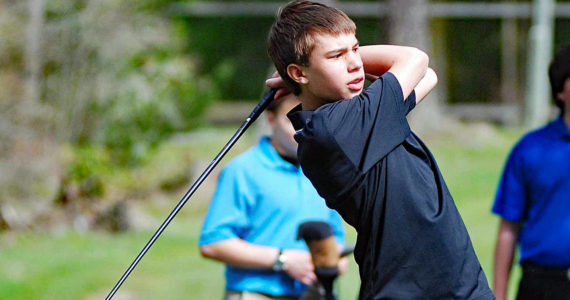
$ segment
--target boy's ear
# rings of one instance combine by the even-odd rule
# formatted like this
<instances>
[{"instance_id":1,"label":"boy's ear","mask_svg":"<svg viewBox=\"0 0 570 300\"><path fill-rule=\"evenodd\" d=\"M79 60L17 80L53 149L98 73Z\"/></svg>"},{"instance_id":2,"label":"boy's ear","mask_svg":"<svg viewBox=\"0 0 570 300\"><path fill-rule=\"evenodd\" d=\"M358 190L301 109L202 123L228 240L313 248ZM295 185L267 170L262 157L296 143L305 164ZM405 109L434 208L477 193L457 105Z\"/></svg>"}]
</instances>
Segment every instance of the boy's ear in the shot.
<instances>
[{"instance_id":1,"label":"boy's ear","mask_svg":"<svg viewBox=\"0 0 570 300\"><path fill-rule=\"evenodd\" d=\"M562 102L569 102L570 100L570 98L564 96L566 95L562 92L559 93L557 93L556 96L557 99L555 100Z\"/></svg>"},{"instance_id":2,"label":"boy's ear","mask_svg":"<svg viewBox=\"0 0 570 300\"><path fill-rule=\"evenodd\" d=\"M305 74L304 69L301 65L295 64L289 64L287 67L287 72L290 78L291 78L296 82L299 84L306 84L308 83L308 79Z\"/></svg>"}]
</instances>

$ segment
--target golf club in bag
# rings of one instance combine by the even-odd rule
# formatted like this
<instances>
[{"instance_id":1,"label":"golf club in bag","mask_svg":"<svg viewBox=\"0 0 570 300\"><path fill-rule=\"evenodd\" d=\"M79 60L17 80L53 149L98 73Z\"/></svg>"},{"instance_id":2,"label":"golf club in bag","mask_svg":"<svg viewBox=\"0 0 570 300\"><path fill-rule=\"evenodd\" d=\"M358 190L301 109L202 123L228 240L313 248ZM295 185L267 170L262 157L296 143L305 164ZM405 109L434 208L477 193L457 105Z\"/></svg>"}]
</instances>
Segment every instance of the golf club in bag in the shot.
<instances>
[{"instance_id":1,"label":"golf club in bag","mask_svg":"<svg viewBox=\"0 0 570 300\"><path fill-rule=\"evenodd\" d=\"M247 119L242 124L236 132L199 177L190 188L147 243L119 280L110 292L105 299L107 300L111 299L150 248L181 209L201 184L223 157L237 141L248 128L259 116L267 107L271 101L273 101L277 89L270 89L252 111Z\"/></svg>"},{"instance_id":2,"label":"golf club in bag","mask_svg":"<svg viewBox=\"0 0 570 300\"><path fill-rule=\"evenodd\" d=\"M341 258L352 253L354 248L350 246L345 248L339 253L332 227L328 223L321 221L307 221L299 225L297 240L303 239L306 243L309 249L314 267L314 271L317 277L317 282L310 287L299 300L312 300L316 299L323 300L339 300L334 291L333 285L335 280L339 274L338 264Z\"/></svg>"}]
</instances>

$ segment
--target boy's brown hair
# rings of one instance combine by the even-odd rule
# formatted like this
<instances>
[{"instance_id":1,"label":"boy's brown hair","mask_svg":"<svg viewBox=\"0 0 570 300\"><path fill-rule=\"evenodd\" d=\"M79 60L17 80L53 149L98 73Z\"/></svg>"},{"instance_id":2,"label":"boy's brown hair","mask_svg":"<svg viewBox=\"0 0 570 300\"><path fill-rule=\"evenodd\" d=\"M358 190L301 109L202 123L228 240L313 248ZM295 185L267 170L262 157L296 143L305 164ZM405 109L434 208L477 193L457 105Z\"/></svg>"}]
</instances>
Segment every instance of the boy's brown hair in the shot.
<instances>
[{"instance_id":1,"label":"boy's brown hair","mask_svg":"<svg viewBox=\"0 0 570 300\"><path fill-rule=\"evenodd\" d=\"M310 54L314 47L315 41L315 36L319 34L337 35L344 34L354 34L356 31L356 26L352 20L343 12L335 8L327 6L323 4L309 1L293 1L282 7L278 13L277 18L269 32L267 44L269 55L273 61L277 70L289 88L295 95L299 95L301 91L299 84L289 77L287 72L287 68L291 63L308 66Z\"/></svg>"}]
</instances>

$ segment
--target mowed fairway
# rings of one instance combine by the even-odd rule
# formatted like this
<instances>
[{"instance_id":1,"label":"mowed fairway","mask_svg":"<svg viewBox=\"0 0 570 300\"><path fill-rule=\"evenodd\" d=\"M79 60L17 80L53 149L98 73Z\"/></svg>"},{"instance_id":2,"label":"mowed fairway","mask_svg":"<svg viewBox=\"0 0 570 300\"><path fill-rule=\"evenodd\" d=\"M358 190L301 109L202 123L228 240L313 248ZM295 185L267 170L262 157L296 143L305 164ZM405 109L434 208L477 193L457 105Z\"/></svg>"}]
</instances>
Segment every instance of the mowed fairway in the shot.
<instances>
[{"instance_id":1,"label":"mowed fairway","mask_svg":"<svg viewBox=\"0 0 570 300\"><path fill-rule=\"evenodd\" d=\"M178 202L185 190L180 190L162 199L139 205L156 220L149 229L112 235L104 232L87 232L79 233L71 231L45 232L5 232L0 234L0 299L103 299L152 235L154 230ZM443 134L424 139L434 154L464 220L489 281L492 279L492 262L498 219L489 212L497 184L506 156L523 131L499 129L484 125L476 126L462 126L463 134ZM215 179L211 179L201 192L196 194L171 224L123 285L114 299L221 299L224 287L223 265L200 257L196 242ZM188 143L187 151L191 151L208 163L226 142L235 129L226 128L207 131L208 138ZM359 282L357 265L352 261L349 271L338 282L340 299L353 299L357 298ZM218 169L235 155L257 140L250 132L239 143ZM355 233L351 228L347 228L349 244L355 242ZM511 280L512 292L520 273L517 268L515 280Z\"/></svg>"}]
</instances>

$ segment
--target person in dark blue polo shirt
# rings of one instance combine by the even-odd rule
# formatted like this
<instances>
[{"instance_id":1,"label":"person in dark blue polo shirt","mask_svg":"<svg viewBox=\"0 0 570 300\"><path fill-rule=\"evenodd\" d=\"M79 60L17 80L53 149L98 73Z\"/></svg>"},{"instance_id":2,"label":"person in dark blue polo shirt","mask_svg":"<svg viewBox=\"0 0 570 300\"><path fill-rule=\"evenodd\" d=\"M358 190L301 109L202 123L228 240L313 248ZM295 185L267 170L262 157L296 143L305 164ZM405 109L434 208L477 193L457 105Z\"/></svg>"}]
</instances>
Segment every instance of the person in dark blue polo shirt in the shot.
<instances>
[{"instance_id":1,"label":"person in dark blue polo shirt","mask_svg":"<svg viewBox=\"0 0 570 300\"><path fill-rule=\"evenodd\" d=\"M295 138L299 145L297 155L305 173L329 207L334 208L358 233L355 254L361 277L360 299L494 299L465 227L433 157L424 143L411 130L405 117L429 92L437 84L437 75L428 66L428 56L416 48L388 45L360 46L355 36L356 25L342 11L322 4L306 1L294 1L282 8L269 33L268 51L279 73L265 82L272 88L286 88L301 98L301 104L288 114L296 130ZM364 88L365 77L377 78L368 88Z\"/></svg>"},{"instance_id":2,"label":"person in dark blue polo shirt","mask_svg":"<svg viewBox=\"0 0 570 300\"><path fill-rule=\"evenodd\" d=\"M520 246L520 262L523 268L523 275L519 288L517 299L570 299L570 44L556 54L549 68L549 74L553 98L562 112L557 119L539 129L526 134L514 147L507 161L497 192L492 211L501 217L495 255L494 289L497 299L506 299L509 275L517 242Z\"/></svg>"}]
</instances>

